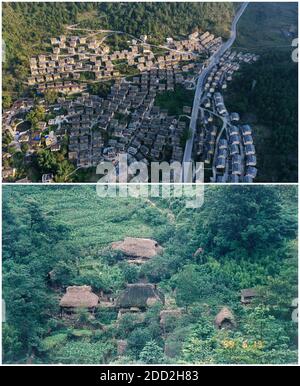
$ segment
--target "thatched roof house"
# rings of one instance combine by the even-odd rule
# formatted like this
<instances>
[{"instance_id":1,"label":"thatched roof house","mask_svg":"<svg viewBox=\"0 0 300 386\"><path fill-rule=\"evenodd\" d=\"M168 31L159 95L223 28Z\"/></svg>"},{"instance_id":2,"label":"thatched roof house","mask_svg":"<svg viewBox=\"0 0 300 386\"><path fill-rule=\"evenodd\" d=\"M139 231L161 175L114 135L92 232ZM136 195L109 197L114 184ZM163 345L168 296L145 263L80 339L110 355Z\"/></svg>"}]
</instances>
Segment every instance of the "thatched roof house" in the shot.
<instances>
[{"instance_id":1,"label":"thatched roof house","mask_svg":"<svg viewBox=\"0 0 300 386\"><path fill-rule=\"evenodd\" d=\"M122 252L127 256L135 258L149 259L155 256L160 253L163 249L156 241L152 239L140 238L126 237L123 241L113 242L111 245L113 250L118 250Z\"/></svg>"},{"instance_id":2,"label":"thatched roof house","mask_svg":"<svg viewBox=\"0 0 300 386\"><path fill-rule=\"evenodd\" d=\"M85 286L73 286L67 287L67 291L60 301L60 306L63 308L85 308L92 309L97 306L99 301L99 297L92 292L92 288L89 286L83 285Z\"/></svg>"},{"instance_id":3,"label":"thatched roof house","mask_svg":"<svg viewBox=\"0 0 300 386\"><path fill-rule=\"evenodd\" d=\"M214 322L216 328L221 329L230 329L235 327L236 325L234 316L230 310L226 307L223 307L219 313L217 315Z\"/></svg>"},{"instance_id":4,"label":"thatched roof house","mask_svg":"<svg viewBox=\"0 0 300 386\"><path fill-rule=\"evenodd\" d=\"M253 299L257 297L258 295L256 290L252 288L247 288L249 289L243 289L241 292L241 303L243 304L247 304L251 303Z\"/></svg>"},{"instance_id":5,"label":"thatched roof house","mask_svg":"<svg viewBox=\"0 0 300 386\"><path fill-rule=\"evenodd\" d=\"M121 293L117 299L116 303L118 307L123 308L137 308L144 309L158 301L164 303L164 294L155 287L155 285L147 283L137 283L135 284L128 284L126 289L123 291Z\"/></svg>"}]
</instances>

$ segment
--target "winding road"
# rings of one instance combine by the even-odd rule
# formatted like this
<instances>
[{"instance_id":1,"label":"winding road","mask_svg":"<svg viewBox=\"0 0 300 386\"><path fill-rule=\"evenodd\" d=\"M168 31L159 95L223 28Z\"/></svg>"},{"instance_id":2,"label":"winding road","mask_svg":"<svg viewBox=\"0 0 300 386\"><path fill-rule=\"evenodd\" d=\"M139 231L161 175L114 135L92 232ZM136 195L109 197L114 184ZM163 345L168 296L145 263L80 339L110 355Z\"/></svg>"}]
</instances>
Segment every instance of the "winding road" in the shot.
<instances>
[{"instance_id":1,"label":"winding road","mask_svg":"<svg viewBox=\"0 0 300 386\"><path fill-rule=\"evenodd\" d=\"M236 38L237 24L239 20L249 3L250 2L244 2L241 6L237 12L235 16L232 24L230 38L210 57L208 65L199 76L195 93L192 112L191 116L190 125L191 137L187 140L184 154L183 159L183 163L190 163L192 156L192 152L194 140L196 129L196 124L198 116L199 109L203 93L203 85L206 77L212 69L219 61L225 52L231 47L234 42ZM192 182L192 176L188 173L183 173L182 178L183 182ZM185 170L191 170L188 166Z\"/></svg>"}]
</instances>

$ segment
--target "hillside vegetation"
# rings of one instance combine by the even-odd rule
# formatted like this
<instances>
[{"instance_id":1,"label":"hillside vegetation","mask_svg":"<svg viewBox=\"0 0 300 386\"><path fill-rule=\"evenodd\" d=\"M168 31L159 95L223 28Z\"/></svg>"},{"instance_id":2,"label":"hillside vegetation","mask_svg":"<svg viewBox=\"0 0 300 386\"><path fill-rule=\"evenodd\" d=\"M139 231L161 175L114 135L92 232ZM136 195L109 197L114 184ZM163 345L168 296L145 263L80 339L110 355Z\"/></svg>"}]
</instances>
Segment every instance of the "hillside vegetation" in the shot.
<instances>
[{"instance_id":1,"label":"hillside vegetation","mask_svg":"<svg viewBox=\"0 0 300 386\"><path fill-rule=\"evenodd\" d=\"M297 191L295 186L258 186L206 187L204 206L194 210L185 208L185 198L174 199L102 198L96 196L95 188L90 186L4 186L3 193L3 296L6 303L6 321L3 325L3 354L5 363L255 363L297 363L297 324L292 321L292 302L297 296ZM85 310L80 310L72 317L60 316L59 300L69 285L90 285L95 294L104 293L116 298L128 283L155 283L165 296L165 304L155 303L140 314L127 313L117 320L117 309L99 307L92 319ZM138 266L127 263L120 254L110 249L110 243L128 236L153 238L164 248L163 253ZM235 319L235 328L217 330L214 325L214 318L223 306L230 309ZM259 296L250 306L240 304L240 290L255 287ZM162 327L159 314L163 310L180 310L179 316L168 318ZM126 340L126 351L117 353L117 344ZM195 253L201 247L201 253Z\"/></svg>"},{"instance_id":2,"label":"hillside vegetation","mask_svg":"<svg viewBox=\"0 0 300 386\"><path fill-rule=\"evenodd\" d=\"M239 111L242 119L253 126L259 166L258 181L269 182L296 182L298 178L298 148L297 144L298 122L298 64L291 61L291 52L279 51L280 52L271 51L262 53L259 61L250 66L244 66L229 87L228 93L225 97L226 104L230 111Z\"/></svg>"},{"instance_id":3,"label":"hillside vegetation","mask_svg":"<svg viewBox=\"0 0 300 386\"><path fill-rule=\"evenodd\" d=\"M293 35L297 36L298 22L298 2L250 2L238 24L237 31L237 39L233 47L242 48L248 50L252 50L258 53L262 50L275 48L276 50L287 49L291 47L291 42Z\"/></svg>"}]
</instances>

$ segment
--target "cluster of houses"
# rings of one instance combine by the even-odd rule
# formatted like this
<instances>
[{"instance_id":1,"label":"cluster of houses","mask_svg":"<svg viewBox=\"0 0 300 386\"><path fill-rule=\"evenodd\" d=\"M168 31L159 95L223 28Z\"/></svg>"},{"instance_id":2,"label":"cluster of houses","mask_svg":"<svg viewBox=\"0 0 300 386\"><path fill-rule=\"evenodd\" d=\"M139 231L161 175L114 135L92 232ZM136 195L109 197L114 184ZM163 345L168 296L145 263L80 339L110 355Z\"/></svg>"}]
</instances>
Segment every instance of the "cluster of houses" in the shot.
<instances>
[{"instance_id":1,"label":"cluster of houses","mask_svg":"<svg viewBox=\"0 0 300 386\"><path fill-rule=\"evenodd\" d=\"M43 83L38 85L37 87L37 91L42 94L43 94L49 91L52 91L63 94L76 94L81 93L87 90L87 83L78 83L66 80L65 81L61 81L50 83Z\"/></svg>"},{"instance_id":2,"label":"cluster of houses","mask_svg":"<svg viewBox=\"0 0 300 386\"><path fill-rule=\"evenodd\" d=\"M141 281L133 284L127 284L126 288L115 297L109 296L102 291L99 296L93 293L91 286L74 286L68 287L66 292L60 301L61 313L71 313L78 308L86 308L93 313L97 307L112 307L118 309L119 317L128 312L134 313L144 311L150 306L158 301L164 304L164 294L153 284ZM111 250L118 251L122 259L126 259L129 264L142 264L161 253L163 249L155 240L151 239L141 238L127 237L123 240L111 243Z\"/></svg>"},{"instance_id":3,"label":"cluster of houses","mask_svg":"<svg viewBox=\"0 0 300 386\"><path fill-rule=\"evenodd\" d=\"M93 165L97 165L102 158L101 156L104 145L103 137L100 131L94 130L104 109L103 103L103 99L97 96L90 95L89 93L83 93L82 95L72 100L67 100L63 98L60 102L60 107L66 112L62 117L61 115L60 133L68 134L68 159L71 161L75 161L78 167L88 167Z\"/></svg>"},{"instance_id":4,"label":"cluster of houses","mask_svg":"<svg viewBox=\"0 0 300 386\"><path fill-rule=\"evenodd\" d=\"M245 53L233 51L234 52L227 51L222 57L219 62L212 70L206 80L205 87L206 92L209 99L216 90L225 90L227 87L227 83L233 79L233 74L240 69L240 63L252 63L258 60L259 56L249 53Z\"/></svg>"},{"instance_id":5,"label":"cluster of houses","mask_svg":"<svg viewBox=\"0 0 300 386\"><path fill-rule=\"evenodd\" d=\"M174 116L169 116L167 111L154 105L156 94L166 91L173 91L178 84L186 87L187 77L175 69L154 69L133 77L131 82L117 78L107 97L103 98L83 91L79 96L71 98L59 97L56 104L45 108L52 117L46 122L39 122L35 128L19 134L16 142L20 146L23 142L28 144L28 154L36 152L40 148L45 147L52 151L59 151L61 147L61 141L67 134L68 142L68 159L78 167L82 168L96 166L103 160L114 162L120 153L127 153L129 162L142 161L147 164L151 160L163 160L167 157L171 160L181 161L183 155L182 138L186 126L185 122ZM16 138L16 131L14 127L15 116L23 113L23 119L34 105L34 100L19 101L3 116L5 130L10 130L11 134ZM53 174L43 176L43 182L53 182ZM5 172L6 180L10 175L13 179L16 171L12 169ZM190 106L185 106L183 112L190 112Z\"/></svg>"},{"instance_id":6,"label":"cluster of houses","mask_svg":"<svg viewBox=\"0 0 300 386\"><path fill-rule=\"evenodd\" d=\"M97 307L101 307L102 301L107 306L112 306L118 309L122 314L126 312L136 312L145 311L148 307L152 305L157 301L165 303L164 295L156 285L143 281L132 284L128 284L124 290L119 292L117 297L108 299L102 290L98 296L92 292L91 286L76 286L68 287L66 292L60 300L60 304L62 311L73 312L75 308L84 307L93 312ZM162 253L163 249L156 240L147 238L125 237L124 240L117 241L112 243L111 247L113 251L119 252L118 258L126 261L130 264L141 265ZM255 289L246 289L241 291L241 304L246 305L250 304L257 296ZM51 272L50 279L53 275L53 272Z\"/></svg>"},{"instance_id":7,"label":"cluster of houses","mask_svg":"<svg viewBox=\"0 0 300 386\"><path fill-rule=\"evenodd\" d=\"M37 86L38 91L54 90L64 94L69 94L81 92L86 88L85 79L102 80L119 77L122 73L122 66L132 67L137 73L151 70L155 68L160 69L178 69L188 73L195 65L194 61L198 58L195 54L202 51L210 53L217 49L222 42L222 38L216 38L208 32L200 36L197 31L184 40L178 42L168 37L167 46L160 46L163 53L155 54L150 44L146 43L147 38L143 38L142 43L135 40L128 41L128 49L112 51L104 42L105 38L99 38L94 34L90 36L67 36L63 35L57 38L51 38L51 53L43 54L30 58L30 65L31 75L28 79L28 86ZM92 75L86 78L87 73Z\"/></svg>"},{"instance_id":8,"label":"cluster of houses","mask_svg":"<svg viewBox=\"0 0 300 386\"><path fill-rule=\"evenodd\" d=\"M24 98L15 101L11 108L3 112L2 120L3 132L6 132L13 138L9 146L15 150L13 151L21 151L23 145L27 146L25 162L29 162L31 154L35 153L39 148L44 147L48 149L52 152L58 152L61 148L61 137L57 130L49 129L57 125L57 119L51 119L47 121L40 121L32 128L24 128L23 125L31 126L26 120L26 115L35 105L34 99L28 98ZM2 171L3 180L15 179L16 173L16 169L11 167L6 166ZM3 151L3 160L10 159L13 154L7 151ZM29 179L21 179L16 182L29 182Z\"/></svg>"},{"instance_id":9,"label":"cluster of houses","mask_svg":"<svg viewBox=\"0 0 300 386\"><path fill-rule=\"evenodd\" d=\"M38 127L19 136L16 143L27 142L31 153L43 146L53 151L59 151L61 147L61 140L66 134L68 139L68 159L79 168L95 167L102 161L118 162L118 156L123 153L128 155L128 162L142 161L147 165L152 161L182 161L184 141L187 125L184 114L189 115L191 110L190 106L183 106L182 117L168 115L168 111L155 106L155 99L158 93L166 91L174 91L177 85L181 85L188 89L195 87L195 74L201 72L203 65L196 62L197 56L200 52L211 54L222 44L222 40L207 32L201 35L196 31L180 42L167 37L167 46L160 46L160 53L165 48L165 54L154 54L151 45L147 43L147 37L131 41L127 50L109 52L109 48L96 35L84 36L63 36L51 39L52 54L40 55L30 60L31 76L28 81L29 85L37 85L38 91L55 90L62 94L79 93L71 98L64 96L59 97L57 104L51 107L53 112L58 109L64 113L46 122L39 122ZM205 85L205 96L202 101L202 122L196 136L197 153L207 163L211 163L216 172L213 178L217 182L251 182L256 176L256 158L251 132L244 135L242 127L234 126L239 119L238 114L233 113L230 119L220 91L226 88L234 72L238 70L241 62L249 63L258 59L256 55L246 53L226 52L207 77ZM95 81L114 77L114 83L107 97L103 98L87 93L87 81L82 81L80 73L93 72ZM19 105L3 113L3 119L5 130L10 128L16 112L28 111L33 107L34 101L18 102ZM121 63L136 67L138 71L129 82L113 69ZM213 123L215 114L228 121L225 134L217 144L218 130ZM51 174L44 177L45 182L51 182L53 178Z\"/></svg>"},{"instance_id":10,"label":"cluster of houses","mask_svg":"<svg viewBox=\"0 0 300 386\"><path fill-rule=\"evenodd\" d=\"M181 161L183 156L182 137L186 127L186 122L168 114L168 112L154 105L157 93L175 90L176 85L182 85L186 88L193 88L195 84L194 75L201 70L201 65L196 60L200 51L208 53L222 41L208 33L200 35L196 31L185 40L178 41L168 38L166 46L160 46L159 53L154 54L151 45L147 43L147 37L143 37L140 41L134 40L128 42L128 49L110 52L109 47L102 43L106 40L95 35L86 36L61 36L57 38L51 38L51 53L42 54L30 59L31 76L28 80L28 86L35 86L40 94L53 90L62 95L49 113L56 115L47 122L39 122L38 127L19 134L14 127L15 116L23 113L24 117L34 106L34 101L27 99L16 101L12 108L3 113L3 128L11 133L20 149L22 143L26 143L30 154L45 146L51 151L60 151L62 137L68 134L68 159L75 163L78 168L95 166L103 160L114 161L120 153L127 153L131 162L143 160L146 164L152 160ZM114 77L115 83L106 99L91 95L87 91L88 81L106 80ZM123 64L136 67L137 72L130 82L121 79L117 70ZM15 177L16 169L5 167L5 179ZM43 182L52 182L53 174L43 176ZM79 97L66 98L67 94L79 94ZM54 110L63 110L63 115L58 116ZM185 106L183 113L190 112L190 106ZM86 77L86 73L94 73L94 78Z\"/></svg>"},{"instance_id":11,"label":"cluster of houses","mask_svg":"<svg viewBox=\"0 0 300 386\"><path fill-rule=\"evenodd\" d=\"M4 181L12 181L16 180L17 170L15 167L9 165L13 153L21 151L22 144L28 144L28 151L34 152L41 144L41 133L46 129L46 122L39 122L34 130L28 130L20 131L21 124L25 121L23 119L26 115L34 106L34 100L31 98L23 98L14 102L11 107L3 112L2 117L2 127L3 133L7 133L12 139L11 143L9 144L9 148L13 149L3 148L2 155L3 164L2 167L2 177ZM19 182L28 182L26 178L18 181Z\"/></svg>"},{"instance_id":12,"label":"cluster of houses","mask_svg":"<svg viewBox=\"0 0 300 386\"><path fill-rule=\"evenodd\" d=\"M235 183L242 182L251 183L255 179L257 174L256 163L255 147L253 143L252 130L249 125L242 125L238 126L234 125L229 125L225 135L230 139L224 138L220 139L217 150L215 165L216 169L217 169L216 182L230 182Z\"/></svg>"},{"instance_id":13,"label":"cluster of houses","mask_svg":"<svg viewBox=\"0 0 300 386\"><path fill-rule=\"evenodd\" d=\"M101 310L109 308L117 311L117 322L125 314L136 314L136 323L144 322L144 312L152 306L158 303L162 305L162 309L159 316L162 335L165 339L165 352L167 356L173 357L173 350L169 347L166 339L169 333L172 333L172 320L176 320L184 315L185 309L174 306L166 305L165 295L156 285L141 279L139 282L128 284L116 294L109 293L102 290L98 293L94 293L91 286L85 285L68 287L60 300L61 317L68 318L72 318L72 314L76 313L78 309L87 309L92 316L97 310L101 313ZM129 264L142 264L161 253L163 249L154 239L127 237L123 240L111 243L112 250L120 252L118 258L126 260ZM232 329L236 328L237 324L235 317L231 309L223 306L214 318L213 323L216 329ZM251 288L241 290L240 297L240 301L243 306L249 306L253 301L259 297L257 291ZM127 339L117 340L118 351L118 355L124 355L127 348ZM198 251L203 249L199 247ZM51 273L50 278L54 275Z\"/></svg>"},{"instance_id":14,"label":"cluster of houses","mask_svg":"<svg viewBox=\"0 0 300 386\"><path fill-rule=\"evenodd\" d=\"M77 167L85 167L96 166L103 160L114 162L120 153L127 153L132 161L142 161L148 164L149 160L160 160L165 158L167 152L171 160L181 161L183 155L182 138L187 123L174 116L169 116L168 112L154 105L156 94L165 90L174 90L176 84L184 84L184 77L173 70L162 70L154 69L133 78L132 83L119 80L112 86L106 99L84 93L75 99L71 100L60 98L60 105L66 112L62 120L61 129L69 136L68 151L69 160L77 162Z\"/></svg>"},{"instance_id":15,"label":"cluster of houses","mask_svg":"<svg viewBox=\"0 0 300 386\"><path fill-rule=\"evenodd\" d=\"M216 37L208 31L200 35L198 31L197 31L190 34L187 39L179 41L175 41L171 38L167 38L167 42L169 47L180 51L184 50L198 52L206 52L211 54L215 52L219 48L222 43L222 37Z\"/></svg>"},{"instance_id":16,"label":"cluster of houses","mask_svg":"<svg viewBox=\"0 0 300 386\"><path fill-rule=\"evenodd\" d=\"M250 63L259 59L257 55L246 53L226 52L209 74L206 80L205 87L205 91L202 103L200 123L196 137L197 155L201 157L206 164L211 164L213 171L212 182L219 182L223 183L228 182L236 183L241 182L253 182L257 175L255 147L253 143L252 130L249 125L239 125L240 118L238 113L234 112L230 114L227 110L225 105L223 96L221 92L227 88L227 82L231 80L233 75L240 67L240 63ZM216 118L220 117L222 121L222 128L218 128L216 124Z\"/></svg>"}]
</instances>

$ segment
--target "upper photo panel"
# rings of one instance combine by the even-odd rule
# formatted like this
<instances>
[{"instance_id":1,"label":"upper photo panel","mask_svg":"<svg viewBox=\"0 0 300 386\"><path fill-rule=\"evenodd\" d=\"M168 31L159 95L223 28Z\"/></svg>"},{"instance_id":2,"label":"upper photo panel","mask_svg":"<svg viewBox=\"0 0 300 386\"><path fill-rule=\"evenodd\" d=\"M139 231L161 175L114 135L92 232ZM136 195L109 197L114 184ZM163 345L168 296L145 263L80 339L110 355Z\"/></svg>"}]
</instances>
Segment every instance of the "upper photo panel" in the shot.
<instances>
[{"instance_id":1,"label":"upper photo panel","mask_svg":"<svg viewBox=\"0 0 300 386\"><path fill-rule=\"evenodd\" d=\"M104 182L185 182L225 183L298 182L298 2L267 3L257 2L150 2L146 3L106 2L7 2L2 5L2 55L3 67L2 96L2 176L4 182L79 183Z\"/></svg>"}]
</instances>

